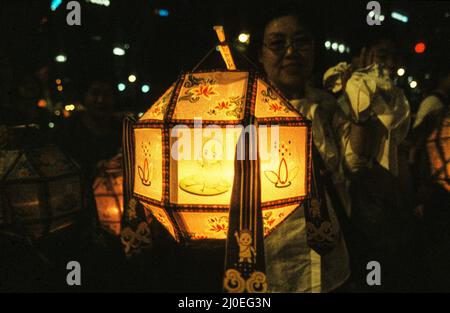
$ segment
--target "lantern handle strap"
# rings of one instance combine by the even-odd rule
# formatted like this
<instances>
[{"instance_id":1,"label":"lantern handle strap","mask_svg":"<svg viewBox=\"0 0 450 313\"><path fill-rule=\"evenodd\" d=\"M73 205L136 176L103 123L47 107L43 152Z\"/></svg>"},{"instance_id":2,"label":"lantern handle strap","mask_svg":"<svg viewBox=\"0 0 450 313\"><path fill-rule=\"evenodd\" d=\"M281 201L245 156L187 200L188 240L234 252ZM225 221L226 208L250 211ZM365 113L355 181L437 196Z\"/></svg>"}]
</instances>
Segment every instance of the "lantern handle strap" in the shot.
<instances>
[{"instance_id":1,"label":"lantern handle strap","mask_svg":"<svg viewBox=\"0 0 450 313\"><path fill-rule=\"evenodd\" d=\"M236 66L233 58L231 54L231 50L236 51L240 56L244 58L246 62L252 66L254 70L258 71L258 66L252 61L243 53L233 45L229 45L226 39L224 30L223 26L218 25L213 27L219 40L220 44L211 48L203 58L196 64L192 70L194 73L202 63L203 64L205 60L209 57L214 50L219 49L219 50L228 70L236 70Z\"/></svg>"},{"instance_id":2,"label":"lantern handle strap","mask_svg":"<svg viewBox=\"0 0 450 313\"><path fill-rule=\"evenodd\" d=\"M216 33L220 43L218 46L219 50L228 70L236 70L236 66L233 58L231 52L230 47L226 41L225 33L224 29L222 25L218 25L213 27Z\"/></svg>"}]
</instances>

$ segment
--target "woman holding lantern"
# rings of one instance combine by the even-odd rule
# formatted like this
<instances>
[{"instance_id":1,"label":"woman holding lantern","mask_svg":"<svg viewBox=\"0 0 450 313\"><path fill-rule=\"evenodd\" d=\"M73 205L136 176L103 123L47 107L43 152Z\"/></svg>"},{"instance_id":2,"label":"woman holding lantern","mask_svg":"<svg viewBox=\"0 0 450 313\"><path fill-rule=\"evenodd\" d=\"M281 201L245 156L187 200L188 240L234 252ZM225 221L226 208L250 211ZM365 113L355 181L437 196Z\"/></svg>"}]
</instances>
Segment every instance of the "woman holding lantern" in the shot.
<instances>
[{"instance_id":1,"label":"woman holding lantern","mask_svg":"<svg viewBox=\"0 0 450 313\"><path fill-rule=\"evenodd\" d=\"M266 260L266 271L270 292L329 292L343 285L350 275L349 259L346 245L337 216L345 211L349 212L349 200L346 190L346 180L343 173L338 137L345 143L348 139L350 124L339 111L338 107L333 97L309 85L308 80L312 77L314 52L312 35L301 18L291 10L278 12L264 24L264 34L258 50L258 57L268 78L284 95L298 111L312 121L314 175L319 196L303 208L299 207L265 242ZM309 223L310 216L319 216L327 220L321 223L332 227L316 229ZM327 238L327 248L315 241L315 234L320 234Z\"/></svg>"},{"instance_id":2,"label":"woman holding lantern","mask_svg":"<svg viewBox=\"0 0 450 313\"><path fill-rule=\"evenodd\" d=\"M352 235L359 238L355 241L349 235L349 224L345 225L347 240L351 239L357 262L352 262L356 273L357 284L362 287L366 282L366 278L358 274L367 273L366 266L369 261L380 261L392 278L397 275L392 263L397 240L401 233L396 227L395 218L400 216L394 178L398 174L397 147L406 135L409 127L409 105L402 91L394 87L389 75L394 65L386 42L378 42L369 50L364 50L360 59L360 66L350 67L342 63L326 72L324 81L326 86L335 91L345 91L338 104L329 94L311 87L309 83L313 71L314 41L304 19L291 11L278 12L265 24L263 40L259 52L259 58L269 79L303 115L312 120L314 172L320 201L313 201L302 210L297 210L266 242L267 275L272 291L291 292L328 292L340 287L348 279L350 272L348 252L339 223L344 224L350 216L353 225L358 217L358 226L374 231L368 234L360 229L357 233L352 225ZM309 213L316 206L322 207L329 216L332 228L325 233L333 233L331 247L325 251L316 248L311 240L311 230L308 226ZM389 235L383 235L384 230L392 235L393 245L387 245Z\"/></svg>"}]
</instances>

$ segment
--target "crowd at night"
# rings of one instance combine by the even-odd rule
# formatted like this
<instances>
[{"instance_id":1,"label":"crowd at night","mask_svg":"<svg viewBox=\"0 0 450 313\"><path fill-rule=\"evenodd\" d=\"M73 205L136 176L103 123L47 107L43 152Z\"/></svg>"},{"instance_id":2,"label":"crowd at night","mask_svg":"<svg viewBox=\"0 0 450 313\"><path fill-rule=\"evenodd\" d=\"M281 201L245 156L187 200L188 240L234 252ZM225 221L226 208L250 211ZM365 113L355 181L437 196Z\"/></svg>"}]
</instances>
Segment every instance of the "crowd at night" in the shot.
<instances>
[{"instance_id":1,"label":"crowd at night","mask_svg":"<svg viewBox=\"0 0 450 313\"><path fill-rule=\"evenodd\" d=\"M185 72L227 71L214 25L222 25L238 72L258 71L262 81L272 84L261 94L271 101L281 98L289 102L289 109L274 104L269 110L283 116L291 109L298 116L311 120L313 201L294 210L265 238L265 272L270 292L450 292L450 179L450 112L450 1L376 1L370 8L367 1L207 1L195 0L161 1L133 0L9 0L0 2L0 292L94 291L159 292L222 292L226 240L199 241L195 244L178 244L178 229L190 224L170 215L174 226L165 223L143 195L130 200L131 184L127 166L142 161L128 148L126 121L136 123L143 115L154 114L152 121L135 125L142 128L158 121L158 108L164 111L165 98L175 101L172 93L181 94L193 105L227 90L213 80L194 78L182 84ZM136 145L146 156L130 177L141 179L144 188L153 187L151 177L162 173L146 157L153 154L156 135ZM200 191L188 184L198 178L196 173L179 185L184 193L204 199L213 193L231 195L232 188L222 181L207 180ZM75 260L82 266L83 286L67 286L67 262ZM258 255L251 249L242 253L242 233L229 232L228 239L238 243L241 263ZM382 283L369 285L367 275L371 260L382 266ZM206 113L212 115L226 108L228 121L247 110L230 110L240 102L222 103ZM281 162L274 179L265 174L281 194L292 182L281 179ZM325 230L318 245L309 224L312 220L315 226L332 225L332 236ZM227 236L228 221L214 215L214 230ZM102 213L103 197L110 197L116 211ZM137 207L147 222L129 222ZM174 105L160 119L181 115ZM216 175L217 168L213 163L207 170Z\"/></svg>"}]
</instances>

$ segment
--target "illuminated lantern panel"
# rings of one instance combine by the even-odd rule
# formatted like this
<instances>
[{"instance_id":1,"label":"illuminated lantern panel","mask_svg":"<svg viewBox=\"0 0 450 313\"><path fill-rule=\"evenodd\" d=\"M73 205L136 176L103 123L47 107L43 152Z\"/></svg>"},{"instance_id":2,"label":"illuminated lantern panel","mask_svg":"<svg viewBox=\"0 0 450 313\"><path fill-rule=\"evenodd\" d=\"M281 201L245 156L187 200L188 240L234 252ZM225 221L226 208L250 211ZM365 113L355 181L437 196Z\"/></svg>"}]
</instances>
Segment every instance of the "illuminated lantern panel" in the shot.
<instances>
[{"instance_id":1,"label":"illuminated lantern panel","mask_svg":"<svg viewBox=\"0 0 450 313\"><path fill-rule=\"evenodd\" d=\"M93 185L94 195L96 203L99 220L101 227L114 235L119 235L121 228L120 224L123 211L123 178L122 155L120 154L112 159L102 163L100 166L100 173L96 178Z\"/></svg>"},{"instance_id":2,"label":"illuminated lantern panel","mask_svg":"<svg viewBox=\"0 0 450 313\"><path fill-rule=\"evenodd\" d=\"M39 148L24 150L0 150L0 180L2 184L0 191L0 221L3 220L2 230L18 232L22 235L38 238L65 228L72 225L83 207L81 185L78 166L55 146L47 146Z\"/></svg>"},{"instance_id":3,"label":"illuminated lantern panel","mask_svg":"<svg viewBox=\"0 0 450 313\"><path fill-rule=\"evenodd\" d=\"M431 171L431 175L435 178L436 182L442 186L445 190L450 191L450 183L449 185L450 177L450 117L447 115L445 119L442 122L442 128L438 130L434 130L428 139L427 144L427 149L430 162Z\"/></svg>"},{"instance_id":4,"label":"illuminated lantern panel","mask_svg":"<svg viewBox=\"0 0 450 313\"><path fill-rule=\"evenodd\" d=\"M147 213L161 223L176 240L226 239L228 227L228 214L235 172L234 168L238 138L243 132L248 130L243 127L244 121L254 118L257 122L258 148L260 163L261 195L265 236L267 236L291 214L306 198L310 189L310 122L293 109L283 97L267 82L255 73L236 71L213 71L185 74L163 94L133 126L133 149L134 171L133 194L143 205Z\"/></svg>"}]
</instances>

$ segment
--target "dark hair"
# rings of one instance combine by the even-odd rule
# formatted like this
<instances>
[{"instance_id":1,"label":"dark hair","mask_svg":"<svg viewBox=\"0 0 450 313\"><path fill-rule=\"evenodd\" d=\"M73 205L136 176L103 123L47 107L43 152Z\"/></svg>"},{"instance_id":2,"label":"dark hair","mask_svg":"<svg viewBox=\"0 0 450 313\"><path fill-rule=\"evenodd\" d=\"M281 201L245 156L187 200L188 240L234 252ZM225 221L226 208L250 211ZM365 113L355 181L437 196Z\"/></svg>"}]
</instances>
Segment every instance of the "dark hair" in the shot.
<instances>
[{"instance_id":1,"label":"dark hair","mask_svg":"<svg viewBox=\"0 0 450 313\"><path fill-rule=\"evenodd\" d=\"M252 38L250 46L251 50L257 51L262 45L265 29L270 22L278 18L288 16L292 16L296 17L299 22L311 35L314 39L313 27L311 27L311 14L309 14L311 9L309 9L304 5L299 5L298 1L294 2L279 1L277 3L266 6L263 14L255 17L251 24L252 24Z\"/></svg>"},{"instance_id":2,"label":"dark hair","mask_svg":"<svg viewBox=\"0 0 450 313\"><path fill-rule=\"evenodd\" d=\"M250 29L252 36L247 54L250 59L254 60L258 60L258 55L263 43L265 29L270 22L278 18L288 16L295 16L302 27L311 35L312 39L316 39L316 32L317 27L312 27L312 21L314 14L314 7L309 7L303 3L299 3L299 1L291 1L279 0L275 3L265 5L263 13L257 16L253 15L249 17L250 25ZM256 62L255 66L262 72L261 64Z\"/></svg>"}]
</instances>

